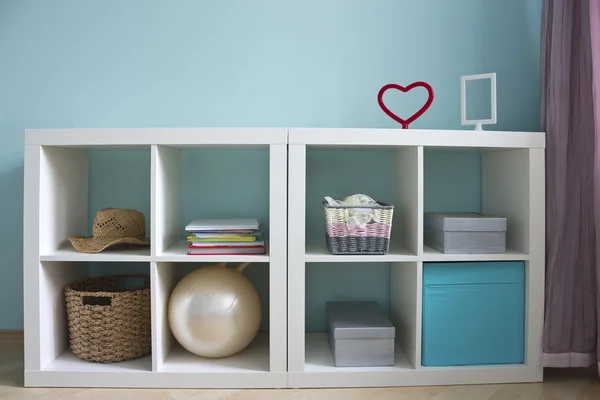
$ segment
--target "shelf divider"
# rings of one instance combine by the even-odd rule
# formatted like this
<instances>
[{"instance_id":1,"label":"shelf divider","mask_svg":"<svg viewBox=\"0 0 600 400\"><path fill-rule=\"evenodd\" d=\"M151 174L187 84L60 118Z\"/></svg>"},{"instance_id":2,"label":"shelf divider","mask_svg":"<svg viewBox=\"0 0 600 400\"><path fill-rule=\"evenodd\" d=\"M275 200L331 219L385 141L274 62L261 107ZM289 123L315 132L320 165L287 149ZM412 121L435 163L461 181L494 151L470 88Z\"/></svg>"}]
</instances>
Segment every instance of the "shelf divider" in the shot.
<instances>
[{"instance_id":1,"label":"shelf divider","mask_svg":"<svg viewBox=\"0 0 600 400\"><path fill-rule=\"evenodd\" d=\"M270 145L269 192L269 230L268 253L265 257L269 260L269 307L270 311L269 330L269 347L270 351L269 366L271 372L287 372L287 317L288 313L287 262L287 217L288 213L287 172L287 166L288 156L287 145L274 144Z\"/></svg>"},{"instance_id":2,"label":"shelf divider","mask_svg":"<svg viewBox=\"0 0 600 400\"><path fill-rule=\"evenodd\" d=\"M153 145L151 152L151 184L152 252L153 256L161 255L166 249L180 241L181 233L181 204L180 200L181 192L181 150L164 146Z\"/></svg>"},{"instance_id":3,"label":"shelf divider","mask_svg":"<svg viewBox=\"0 0 600 400\"><path fill-rule=\"evenodd\" d=\"M41 204L41 146L24 146L24 193L29 195L24 195L23 232L24 241L23 246L23 280L24 290L23 307L24 313L23 317L24 337L24 370L41 370L40 354L42 350L40 340L41 335L40 300L40 284L41 266L39 257L41 249L41 240L39 228L41 220L40 212Z\"/></svg>"},{"instance_id":4,"label":"shelf divider","mask_svg":"<svg viewBox=\"0 0 600 400\"><path fill-rule=\"evenodd\" d=\"M162 371L165 360L176 344L168 322L168 306L171 293L177 281L178 266L174 263L152 262L150 266L151 272L151 299L152 321L152 371L157 372Z\"/></svg>"},{"instance_id":5,"label":"shelf divider","mask_svg":"<svg viewBox=\"0 0 600 400\"><path fill-rule=\"evenodd\" d=\"M413 147L400 148L396 150L394 168L395 166L394 175L395 182L391 182L394 186L394 215L392 229L392 241L396 241L415 255L422 254L423 230L423 146L415 146Z\"/></svg>"},{"instance_id":6,"label":"shelf divider","mask_svg":"<svg viewBox=\"0 0 600 400\"><path fill-rule=\"evenodd\" d=\"M408 359L414 368L420 368L421 364L421 332L422 310L422 262L415 262L413 263L393 263L390 270L390 318L396 329L396 342Z\"/></svg>"},{"instance_id":7,"label":"shelf divider","mask_svg":"<svg viewBox=\"0 0 600 400\"><path fill-rule=\"evenodd\" d=\"M528 239L529 244L528 249L530 257L529 262L526 262L526 280L527 284L526 299L526 322L525 363L530 367L542 370L542 344L544 320L545 278L545 221L546 215L545 200L545 172L544 149L529 149L528 182L529 197L528 201L529 213Z\"/></svg>"},{"instance_id":8,"label":"shelf divider","mask_svg":"<svg viewBox=\"0 0 600 400\"><path fill-rule=\"evenodd\" d=\"M289 210L294 210L288 214L288 334L288 372L303 372L305 363L305 258L306 204L306 145L289 145L289 154L288 195Z\"/></svg>"}]
</instances>

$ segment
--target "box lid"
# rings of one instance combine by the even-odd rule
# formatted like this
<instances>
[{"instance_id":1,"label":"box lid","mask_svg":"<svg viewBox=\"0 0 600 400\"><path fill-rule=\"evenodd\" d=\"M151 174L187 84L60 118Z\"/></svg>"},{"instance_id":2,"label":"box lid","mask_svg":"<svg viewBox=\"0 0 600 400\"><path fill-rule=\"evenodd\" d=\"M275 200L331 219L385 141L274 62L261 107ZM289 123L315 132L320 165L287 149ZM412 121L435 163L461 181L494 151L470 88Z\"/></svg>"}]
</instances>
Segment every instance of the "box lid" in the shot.
<instances>
[{"instance_id":1,"label":"box lid","mask_svg":"<svg viewBox=\"0 0 600 400\"><path fill-rule=\"evenodd\" d=\"M525 265L523 261L494 261L490 262L426 262L423 266L423 286L433 285L437 286L442 285L462 285L485 284L512 284L516 283L521 284L525 282Z\"/></svg>"},{"instance_id":2,"label":"box lid","mask_svg":"<svg viewBox=\"0 0 600 400\"><path fill-rule=\"evenodd\" d=\"M469 232L478 231L484 232L497 231L506 231L507 225L507 218L492 216L479 213L437 213L432 212L425 213L424 224L428 227L445 231Z\"/></svg>"},{"instance_id":3,"label":"box lid","mask_svg":"<svg viewBox=\"0 0 600 400\"><path fill-rule=\"evenodd\" d=\"M359 302L327 302L326 309L328 324L330 331L333 331L333 338L338 339L395 338L395 328L394 326L376 302Z\"/></svg>"}]
</instances>

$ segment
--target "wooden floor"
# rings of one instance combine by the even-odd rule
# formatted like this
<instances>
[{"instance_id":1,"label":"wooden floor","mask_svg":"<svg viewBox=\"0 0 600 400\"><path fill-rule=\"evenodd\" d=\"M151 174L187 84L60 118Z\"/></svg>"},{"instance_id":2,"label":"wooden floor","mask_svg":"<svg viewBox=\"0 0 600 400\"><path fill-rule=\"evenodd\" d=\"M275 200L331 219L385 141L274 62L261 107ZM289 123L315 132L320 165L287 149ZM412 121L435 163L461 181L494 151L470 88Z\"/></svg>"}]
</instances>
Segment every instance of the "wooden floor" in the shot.
<instances>
[{"instance_id":1,"label":"wooden floor","mask_svg":"<svg viewBox=\"0 0 600 400\"><path fill-rule=\"evenodd\" d=\"M61 389L23 388L23 347L21 343L0 343L0 399L76 399L80 400L97 399L113 400L124 399L219 400L255 399L260 400L294 400L298 399L315 400L327 399L346 400L427 400L431 399L440 400L563 400L600 400L600 381L595 370L551 370L547 371L544 384L485 385L467 386L359 389L252 390L214 390L144 389L140 390L122 389Z\"/></svg>"}]
</instances>

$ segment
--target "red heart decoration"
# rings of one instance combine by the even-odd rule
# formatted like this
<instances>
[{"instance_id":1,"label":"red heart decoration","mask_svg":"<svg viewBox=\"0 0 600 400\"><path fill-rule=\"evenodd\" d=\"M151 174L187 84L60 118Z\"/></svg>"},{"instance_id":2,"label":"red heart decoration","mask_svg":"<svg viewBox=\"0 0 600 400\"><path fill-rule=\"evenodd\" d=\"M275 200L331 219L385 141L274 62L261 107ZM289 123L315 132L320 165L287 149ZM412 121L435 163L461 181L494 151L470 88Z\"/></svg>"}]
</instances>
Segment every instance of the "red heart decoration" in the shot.
<instances>
[{"instance_id":1,"label":"red heart decoration","mask_svg":"<svg viewBox=\"0 0 600 400\"><path fill-rule=\"evenodd\" d=\"M434 93L432 87L427 83L419 81L420 82L415 82L406 87L396 84L387 84L381 88L378 94L378 101L379 105L386 114L396 121L402 124L402 129L408 129L410 123L414 122L418 118L431 106L434 98ZM428 92L428 98L425 104L414 114L406 120L399 117L387 108L383 101L383 96L386 91L390 89L394 89L399 90L405 93L417 87L424 87Z\"/></svg>"}]
</instances>

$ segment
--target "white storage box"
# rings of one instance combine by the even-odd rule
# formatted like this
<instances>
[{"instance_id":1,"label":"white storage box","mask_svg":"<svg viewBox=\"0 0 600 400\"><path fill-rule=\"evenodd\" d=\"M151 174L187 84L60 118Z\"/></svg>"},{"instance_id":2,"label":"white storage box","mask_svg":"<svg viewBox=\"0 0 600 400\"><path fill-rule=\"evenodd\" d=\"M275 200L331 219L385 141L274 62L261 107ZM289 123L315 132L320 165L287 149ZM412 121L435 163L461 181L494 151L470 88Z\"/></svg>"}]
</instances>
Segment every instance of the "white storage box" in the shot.
<instances>
[{"instance_id":1,"label":"white storage box","mask_svg":"<svg viewBox=\"0 0 600 400\"><path fill-rule=\"evenodd\" d=\"M395 361L395 328L376 302L327 302L326 309L329 331L329 339L334 361L335 367L359 367L382 366L393 366Z\"/></svg>"},{"instance_id":2,"label":"white storage box","mask_svg":"<svg viewBox=\"0 0 600 400\"><path fill-rule=\"evenodd\" d=\"M482 214L472 213L425 213L424 220L424 244L443 253L454 254L493 254L504 253L506 249L505 239L507 226L507 218L495 217Z\"/></svg>"}]
</instances>

